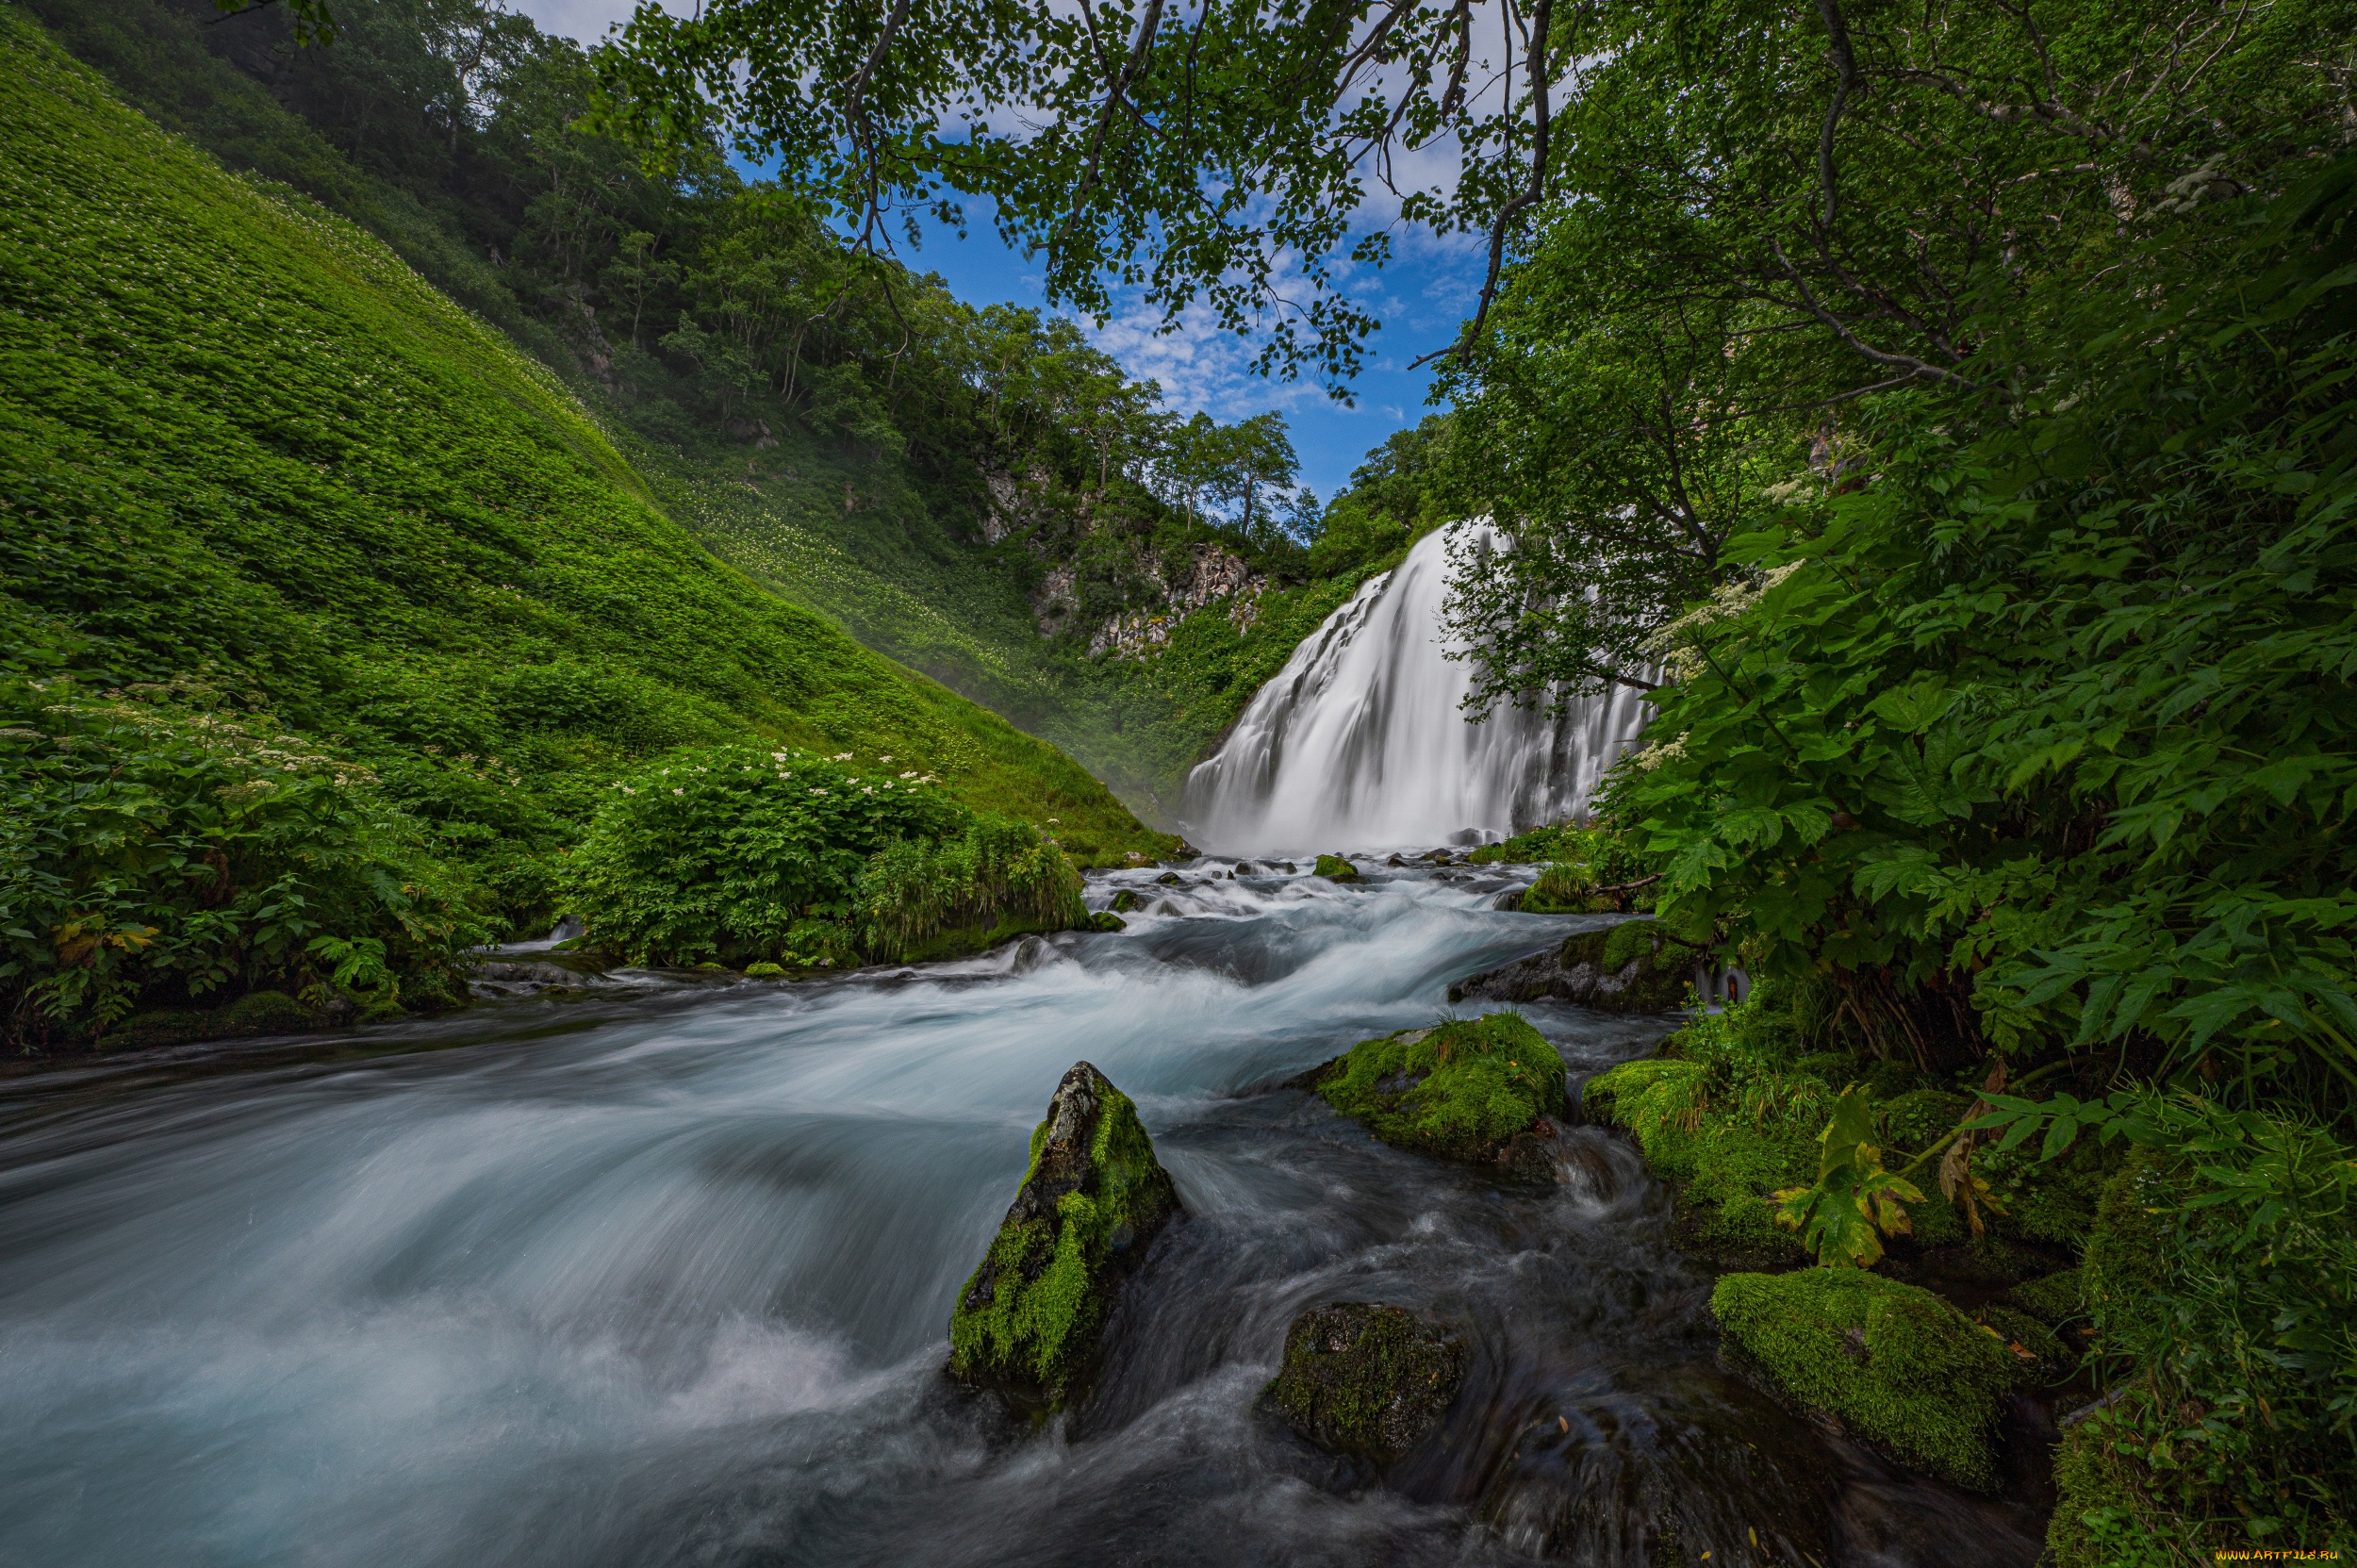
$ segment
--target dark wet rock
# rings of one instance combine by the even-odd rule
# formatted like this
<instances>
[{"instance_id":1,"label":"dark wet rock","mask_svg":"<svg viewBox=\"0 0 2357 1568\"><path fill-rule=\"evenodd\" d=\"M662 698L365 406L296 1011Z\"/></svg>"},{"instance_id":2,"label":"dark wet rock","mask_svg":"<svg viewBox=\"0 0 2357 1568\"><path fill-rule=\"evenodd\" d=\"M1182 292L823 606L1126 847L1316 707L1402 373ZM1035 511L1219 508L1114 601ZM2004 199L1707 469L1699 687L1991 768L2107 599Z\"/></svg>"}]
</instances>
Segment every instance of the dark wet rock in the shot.
<instances>
[{"instance_id":1,"label":"dark wet rock","mask_svg":"<svg viewBox=\"0 0 2357 1568\"><path fill-rule=\"evenodd\" d=\"M259 989L217 1008L154 1011L135 1014L113 1026L102 1041L109 1050L140 1049L226 1039L305 1032L349 1020L358 1010L347 1001L316 1012L283 992Z\"/></svg>"},{"instance_id":2,"label":"dark wet rock","mask_svg":"<svg viewBox=\"0 0 2357 1568\"><path fill-rule=\"evenodd\" d=\"M1146 901L1142 896L1133 889L1122 888L1115 892L1110 905L1111 910L1118 915L1135 911L1143 907Z\"/></svg>"},{"instance_id":3,"label":"dark wet rock","mask_svg":"<svg viewBox=\"0 0 2357 1568\"><path fill-rule=\"evenodd\" d=\"M1232 874L1239 877L1255 874L1256 869L1252 862L1246 861L1239 861L1233 868Z\"/></svg>"},{"instance_id":4,"label":"dark wet rock","mask_svg":"<svg viewBox=\"0 0 2357 1568\"><path fill-rule=\"evenodd\" d=\"M1393 853L1384 864L1391 867L1405 867L1407 863L1399 853Z\"/></svg>"},{"instance_id":5,"label":"dark wet rock","mask_svg":"<svg viewBox=\"0 0 2357 1568\"><path fill-rule=\"evenodd\" d=\"M602 982L599 974L547 961L491 960L479 965L470 979L470 989L478 998L508 998L594 989Z\"/></svg>"},{"instance_id":6,"label":"dark wet rock","mask_svg":"<svg viewBox=\"0 0 2357 1568\"><path fill-rule=\"evenodd\" d=\"M1523 908L1526 888L1511 888L1500 893L1492 902L1492 909L1502 912L1520 912ZM1474 983L1470 981L1463 983Z\"/></svg>"},{"instance_id":7,"label":"dark wet rock","mask_svg":"<svg viewBox=\"0 0 2357 1568\"><path fill-rule=\"evenodd\" d=\"M1317 858L1311 874L1330 880L1340 882L1360 880L1360 873L1352 862L1341 855L1321 853Z\"/></svg>"},{"instance_id":8,"label":"dark wet rock","mask_svg":"<svg viewBox=\"0 0 2357 1568\"><path fill-rule=\"evenodd\" d=\"M1554 998L1609 1012L1648 1013L1670 1011L1684 1006L1698 949L1674 938L1656 919L1635 919L1570 935L1558 948L1462 980L1449 986L1449 1000L1486 999L1517 1002Z\"/></svg>"},{"instance_id":9,"label":"dark wet rock","mask_svg":"<svg viewBox=\"0 0 2357 1568\"><path fill-rule=\"evenodd\" d=\"M1442 849L1436 849L1426 853L1421 859L1437 866L1444 866L1452 864L1454 858L1449 850Z\"/></svg>"},{"instance_id":10,"label":"dark wet rock","mask_svg":"<svg viewBox=\"0 0 2357 1568\"><path fill-rule=\"evenodd\" d=\"M1100 933L1117 933L1128 930L1128 923L1118 916L1109 912L1096 912L1090 917L1088 929Z\"/></svg>"},{"instance_id":11,"label":"dark wet rock","mask_svg":"<svg viewBox=\"0 0 2357 1568\"><path fill-rule=\"evenodd\" d=\"M1438 1428L1464 1379L1466 1355L1463 1344L1441 1325L1393 1305L1339 1303L1311 1309L1294 1319L1288 1331L1281 1371L1262 1391L1265 1403L1307 1440L1327 1449L1389 1466Z\"/></svg>"},{"instance_id":12,"label":"dark wet rock","mask_svg":"<svg viewBox=\"0 0 2357 1568\"><path fill-rule=\"evenodd\" d=\"M1131 1101L1085 1061L1065 1074L1031 1140L1031 1164L988 1251L962 1291L950 1321L951 1374L970 1383L997 1389L1019 1406L1048 1411L1061 1407L1084 1383L1095 1363L1100 1328L1124 1280L1142 1262L1151 1239L1180 1210L1173 1184L1157 1160Z\"/></svg>"},{"instance_id":13,"label":"dark wet rock","mask_svg":"<svg viewBox=\"0 0 2357 1568\"><path fill-rule=\"evenodd\" d=\"M1166 871L1153 880L1159 884L1165 885L1179 885L1182 880L1176 871Z\"/></svg>"}]
</instances>

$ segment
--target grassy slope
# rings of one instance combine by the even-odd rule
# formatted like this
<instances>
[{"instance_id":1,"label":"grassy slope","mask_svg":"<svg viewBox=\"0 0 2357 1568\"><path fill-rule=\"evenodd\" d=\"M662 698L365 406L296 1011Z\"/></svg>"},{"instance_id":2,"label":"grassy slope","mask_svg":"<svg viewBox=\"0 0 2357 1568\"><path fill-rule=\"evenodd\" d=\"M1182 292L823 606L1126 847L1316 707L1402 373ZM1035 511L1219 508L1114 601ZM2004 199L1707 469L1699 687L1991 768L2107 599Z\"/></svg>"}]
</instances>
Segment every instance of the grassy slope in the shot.
<instances>
[{"instance_id":1,"label":"grassy slope","mask_svg":"<svg viewBox=\"0 0 2357 1568\"><path fill-rule=\"evenodd\" d=\"M1149 663L1085 660L1054 650L1037 635L1017 569L970 542L981 518L925 495L897 458L847 452L786 430L782 449L755 451L613 406L595 385L577 386L666 509L721 558L792 602L834 619L864 645L923 672L1072 753L1149 818L1168 822L1186 774L1301 640L1355 588L1359 575L1265 597L1261 625L1238 636L1220 604L1193 618L1167 652ZM570 366L571 355L554 336L517 308L494 272L414 198L354 167L305 122L203 45L188 18L143 0L25 0L75 55L102 71L147 115L237 167L289 184L372 232L441 289L552 365Z\"/></svg>"},{"instance_id":2,"label":"grassy slope","mask_svg":"<svg viewBox=\"0 0 2357 1568\"><path fill-rule=\"evenodd\" d=\"M1149 819L1169 820L1186 774L1308 635L1355 590L1365 572L1262 595L1259 624L1239 634L1223 601L1187 618L1162 652L1148 660L1088 660L1056 650L1038 635L1013 570L991 551L941 537L946 531L893 464L816 451L790 438L783 449L757 453L632 449L662 498L718 555L791 599L836 618L865 644L915 667L1077 755ZM847 514L841 501L849 483L859 509Z\"/></svg>"},{"instance_id":3,"label":"grassy slope","mask_svg":"<svg viewBox=\"0 0 2357 1568\"><path fill-rule=\"evenodd\" d=\"M897 668L717 562L662 510L587 411L549 374L357 229L282 190L240 178L140 118L10 9L0 23L0 639L110 681L217 671L293 723L347 736L464 847L561 841L615 759L651 746L751 731L801 744L900 754L941 772L972 805L1063 819L1066 843L1086 853L1151 846L1130 816L1076 764L926 679Z\"/></svg>"}]
</instances>

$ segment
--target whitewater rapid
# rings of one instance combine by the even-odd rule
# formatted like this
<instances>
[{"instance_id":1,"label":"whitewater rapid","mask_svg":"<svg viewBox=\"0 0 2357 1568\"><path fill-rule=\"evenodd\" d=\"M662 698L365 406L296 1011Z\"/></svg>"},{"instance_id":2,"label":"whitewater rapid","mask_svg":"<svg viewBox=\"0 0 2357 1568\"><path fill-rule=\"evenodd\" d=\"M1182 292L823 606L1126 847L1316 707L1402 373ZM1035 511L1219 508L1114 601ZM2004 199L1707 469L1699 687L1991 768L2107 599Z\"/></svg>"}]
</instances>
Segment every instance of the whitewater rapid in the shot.
<instances>
[{"instance_id":1,"label":"whitewater rapid","mask_svg":"<svg viewBox=\"0 0 2357 1568\"><path fill-rule=\"evenodd\" d=\"M1739 1564L1747 1529L1833 1567L2033 1560L2036 1523L1904 1475L1797 1416L1719 1362L1705 1274L1668 1245L1668 1202L1624 1139L1570 1129L1558 1185L1509 1190L1489 1172L1393 1150L1282 1081L1368 1035L1447 1015L1446 982L1598 920L1496 913L1500 876L1377 868L1358 887L1200 862L1165 888L1149 869L1091 882L1096 906L1126 885L1149 900L1126 933L1036 938L972 962L800 984L714 982L651 997L510 1003L335 1040L176 1054L0 1077L0 1563L55 1568L434 1568L813 1564L1508 1564L1541 1555L1638 1568L1665 1518ZM1186 1207L1123 1298L1096 1393L1038 1430L944 1378L948 1314L1025 1170L1028 1137L1063 1071L1085 1058L1132 1097ZM1394 1300L1460 1322L1474 1347L1467 1391L1434 1458L1379 1486L1255 1412L1295 1312L1332 1299ZM1650 1049L1673 1020L1527 1009L1579 1075Z\"/></svg>"},{"instance_id":2,"label":"whitewater rapid","mask_svg":"<svg viewBox=\"0 0 2357 1568\"><path fill-rule=\"evenodd\" d=\"M1544 692L1527 708L1502 703L1477 723L1464 710L1475 668L1445 633L1442 617L1452 570L1505 545L1504 535L1484 519L1437 531L1417 542L1396 570L1371 579L1298 648L1284 668L1256 694L1219 750L1192 771L1179 813L1189 837L1223 852L1295 854L1403 847L1444 837L1474 844L1578 815L1645 718L1640 694L1628 687L1558 705Z\"/></svg>"}]
</instances>

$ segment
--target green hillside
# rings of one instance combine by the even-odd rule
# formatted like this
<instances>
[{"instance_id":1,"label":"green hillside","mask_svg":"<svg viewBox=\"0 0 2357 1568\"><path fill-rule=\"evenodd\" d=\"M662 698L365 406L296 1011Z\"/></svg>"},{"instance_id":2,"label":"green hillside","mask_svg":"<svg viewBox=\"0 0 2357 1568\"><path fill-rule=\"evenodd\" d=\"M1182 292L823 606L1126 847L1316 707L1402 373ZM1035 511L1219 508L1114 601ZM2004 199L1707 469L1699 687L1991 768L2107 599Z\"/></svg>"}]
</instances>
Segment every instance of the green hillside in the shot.
<instances>
[{"instance_id":1,"label":"green hillside","mask_svg":"<svg viewBox=\"0 0 2357 1568\"><path fill-rule=\"evenodd\" d=\"M676 181L650 178L630 150L582 129L592 73L579 46L472 1L349 0L334 48L296 48L276 8L223 20L189 0L18 0L57 40L154 121L239 169L289 185L378 238L443 292L498 327L583 400L671 518L754 581L1064 750L1151 818L1168 821L1186 772L1317 620L1400 548L1418 509L1397 484L1360 486L1328 508L1317 551L1273 532L1194 506L1225 492L1198 470L1183 505L1172 487L1196 429L1155 412L1146 391L1060 322L1003 306L978 307L897 262L854 256L835 239L792 217L717 158ZM1115 613L1170 614L1163 572L1208 542L1243 557L1267 585L1242 631L1215 601L1148 658L1090 656L1091 635ZM987 470L1045 479L1027 519L997 545L982 541ZM1076 602L1060 635L1043 637L1031 600L1052 572L1064 572Z\"/></svg>"},{"instance_id":2,"label":"green hillside","mask_svg":"<svg viewBox=\"0 0 2357 1568\"><path fill-rule=\"evenodd\" d=\"M389 797L431 825L437 850L482 868L517 918L546 914L551 867L621 761L675 745L745 737L898 759L941 775L966 805L1050 819L1076 855L1115 858L1159 842L1073 761L719 564L659 505L595 419L555 378L356 227L280 186L227 173L211 157L156 129L13 11L0 14L0 53L12 87L0 103L0 640L11 677L76 676L85 688L198 677L301 734L346 749L374 768Z\"/></svg>"}]
</instances>

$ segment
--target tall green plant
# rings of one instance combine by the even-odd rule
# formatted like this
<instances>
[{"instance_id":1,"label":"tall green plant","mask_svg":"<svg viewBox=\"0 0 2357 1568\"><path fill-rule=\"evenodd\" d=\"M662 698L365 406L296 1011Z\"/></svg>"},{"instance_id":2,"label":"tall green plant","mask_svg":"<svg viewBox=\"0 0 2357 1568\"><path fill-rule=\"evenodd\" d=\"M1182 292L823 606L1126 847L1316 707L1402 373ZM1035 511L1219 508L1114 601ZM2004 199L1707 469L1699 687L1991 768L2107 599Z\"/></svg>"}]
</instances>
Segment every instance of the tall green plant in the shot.
<instances>
[{"instance_id":1,"label":"tall green plant","mask_svg":"<svg viewBox=\"0 0 2357 1568\"><path fill-rule=\"evenodd\" d=\"M0 999L8 1033L27 1046L54 1032L98 1038L136 1008L227 998L262 987L306 993L316 1002L347 993L387 1006L402 999L454 1000L462 952L490 933L470 881L426 852L421 827L377 793L371 774L353 761L252 711L223 711L221 693L201 683L146 683L99 694L66 679L0 681Z\"/></svg>"}]
</instances>

